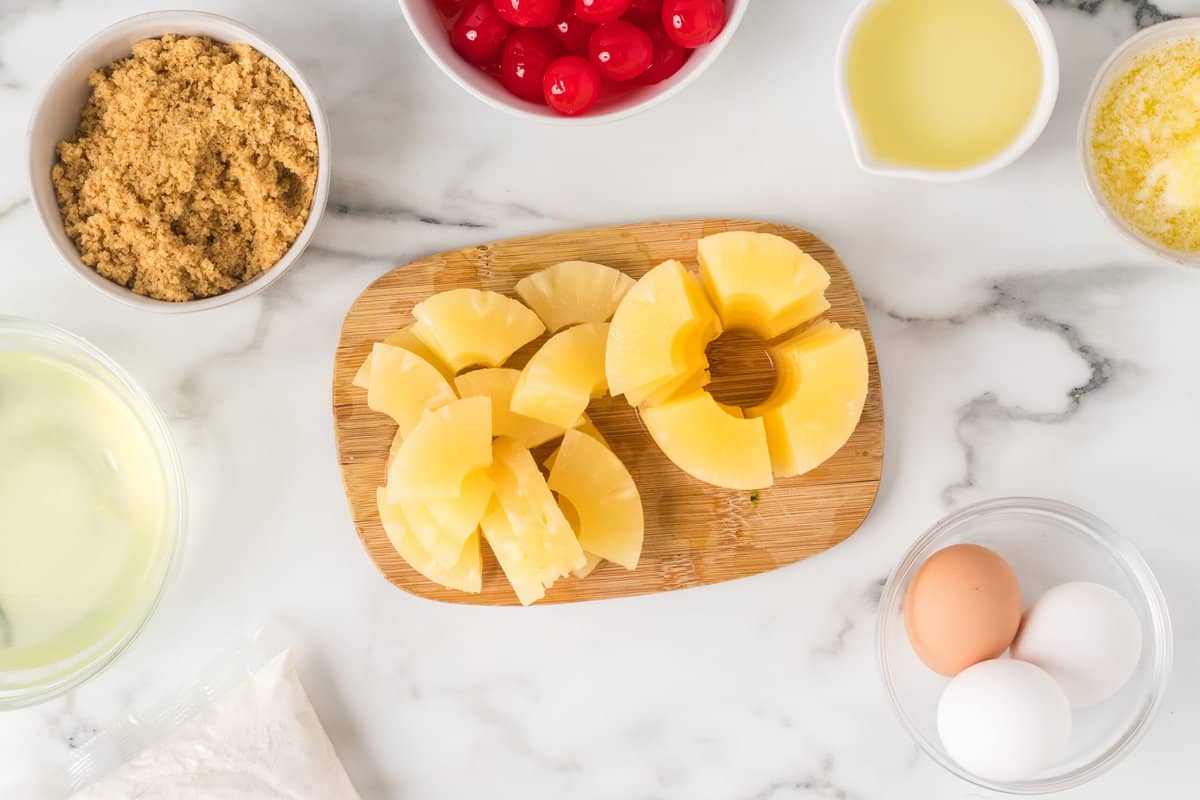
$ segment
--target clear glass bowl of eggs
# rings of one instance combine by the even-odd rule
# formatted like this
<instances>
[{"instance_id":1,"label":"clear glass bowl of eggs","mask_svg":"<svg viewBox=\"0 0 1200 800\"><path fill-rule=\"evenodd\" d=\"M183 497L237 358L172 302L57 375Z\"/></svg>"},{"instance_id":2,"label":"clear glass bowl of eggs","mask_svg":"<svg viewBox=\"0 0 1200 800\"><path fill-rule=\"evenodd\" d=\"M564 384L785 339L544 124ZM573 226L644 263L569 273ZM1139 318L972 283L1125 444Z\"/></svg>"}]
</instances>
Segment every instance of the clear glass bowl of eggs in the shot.
<instances>
[{"instance_id":1,"label":"clear glass bowl of eggs","mask_svg":"<svg viewBox=\"0 0 1200 800\"><path fill-rule=\"evenodd\" d=\"M1011 498L983 502L964 508L939 522L912 546L888 580L881 603L878 635L881 675L900 718L924 751L949 771L983 788L1014 794L1040 794L1080 786L1110 768L1131 751L1150 726L1162 699L1173 655L1168 608L1154 576L1135 548L1101 520L1070 505L1043 499Z\"/></svg>"}]
</instances>

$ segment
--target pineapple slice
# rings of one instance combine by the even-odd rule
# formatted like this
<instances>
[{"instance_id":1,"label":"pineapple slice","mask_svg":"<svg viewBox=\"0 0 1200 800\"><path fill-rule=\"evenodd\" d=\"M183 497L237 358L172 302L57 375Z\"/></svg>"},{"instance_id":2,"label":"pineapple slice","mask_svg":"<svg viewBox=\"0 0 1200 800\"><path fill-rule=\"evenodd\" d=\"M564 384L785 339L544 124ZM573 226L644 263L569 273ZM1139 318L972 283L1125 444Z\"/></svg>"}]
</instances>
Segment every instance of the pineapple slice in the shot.
<instances>
[{"instance_id":1,"label":"pineapple slice","mask_svg":"<svg viewBox=\"0 0 1200 800\"><path fill-rule=\"evenodd\" d=\"M370 359L370 381L368 386L367 403L372 410L386 414L396 421L401 435L408 436L425 410L439 408L455 400L457 396L442 374L425 360L406 349L382 343L375 343Z\"/></svg>"},{"instance_id":2,"label":"pineapple slice","mask_svg":"<svg viewBox=\"0 0 1200 800\"><path fill-rule=\"evenodd\" d=\"M436 410L426 411L410 434L406 437L393 457L388 470L387 499L395 504L410 499L424 500L455 499L461 496L465 479L471 472L490 466L492 459L491 401L484 396L457 400Z\"/></svg>"},{"instance_id":3,"label":"pineapple slice","mask_svg":"<svg viewBox=\"0 0 1200 800\"><path fill-rule=\"evenodd\" d=\"M605 349L610 327L608 323L582 323L554 335L534 354L522 372L512 395L511 409L515 412L565 429L576 425L591 399L603 396L608 387L605 371Z\"/></svg>"},{"instance_id":4,"label":"pineapple slice","mask_svg":"<svg viewBox=\"0 0 1200 800\"><path fill-rule=\"evenodd\" d=\"M624 394L631 405L638 405L655 392L703 370L708 366L704 352L706 344L720 333L721 325L694 277L677 261L671 260L654 267L631 288L614 314L606 350L606 371L610 390L613 395Z\"/></svg>"},{"instance_id":5,"label":"pineapple slice","mask_svg":"<svg viewBox=\"0 0 1200 800\"><path fill-rule=\"evenodd\" d=\"M830 307L823 293L830 283L830 276L819 263L789 240L772 234L736 231L717 234L702 238L698 244L698 258L705 288L717 309L726 328L746 328L770 340L823 313Z\"/></svg>"},{"instance_id":6,"label":"pineapple slice","mask_svg":"<svg viewBox=\"0 0 1200 800\"><path fill-rule=\"evenodd\" d=\"M632 278L611 267L584 261L563 262L521 279L516 285L516 291L523 301L537 313L551 333L573 324L591 322L606 322L611 318L619 303L635 282Z\"/></svg>"},{"instance_id":7,"label":"pineapple slice","mask_svg":"<svg viewBox=\"0 0 1200 800\"><path fill-rule=\"evenodd\" d=\"M869 377L867 353L861 332L825 322L770 349L779 374L776 389L763 404L750 410L750 416L762 418L765 424L774 472L780 477L804 474L827 460L847 442L860 420L867 394Z\"/></svg>"},{"instance_id":8,"label":"pineapple slice","mask_svg":"<svg viewBox=\"0 0 1200 800\"><path fill-rule=\"evenodd\" d=\"M641 551L644 532L644 521L641 499L633 479L624 465L605 445L588 435L571 429L565 435L547 482L549 487L568 502L578 516L577 532L579 544L586 552L617 563L631 570L636 568Z\"/></svg>"},{"instance_id":9,"label":"pineapple slice","mask_svg":"<svg viewBox=\"0 0 1200 800\"><path fill-rule=\"evenodd\" d=\"M535 313L518 301L494 292L475 289L455 289L436 294L415 306L412 312L416 322L412 327L413 333L456 372L473 365L494 367L502 364L519 348L542 334L546 329Z\"/></svg>"},{"instance_id":10,"label":"pineapple slice","mask_svg":"<svg viewBox=\"0 0 1200 800\"><path fill-rule=\"evenodd\" d=\"M464 480L460 497L448 500L403 500L398 504L411 530L428 554L440 565L448 568L457 563L465 543L476 531L493 493L493 486L485 468L469 474Z\"/></svg>"},{"instance_id":11,"label":"pineapple slice","mask_svg":"<svg viewBox=\"0 0 1200 800\"><path fill-rule=\"evenodd\" d=\"M668 458L684 471L705 482L726 488L749 490L765 488L773 484L771 462L765 424L761 418L742 419L725 411L708 392L699 390L663 405L641 409L641 418L653 438Z\"/></svg>"},{"instance_id":12,"label":"pineapple slice","mask_svg":"<svg viewBox=\"0 0 1200 800\"><path fill-rule=\"evenodd\" d=\"M585 578L593 572L599 565L603 559L601 557L585 552L586 561L583 567L572 571L572 576L580 579Z\"/></svg>"},{"instance_id":13,"label":"pineapple slice","mask_svg":"<svg viewBox=\"0 0 1200 800\"><path fill-rule=\"evenodd\" d=\"M413 333L411 325L395 332L384 339L384 344L400 347L418 356L428 362L439 371L448 382L453 381L454 373L446 364ZM371 354L368 355L352 380L353 385L365 390L369 389L371 364Z\"/></svg>"},{"instance_id":14,"label":"pineapple slice","mask_svg":"<svg viewBox=\"0 0 1200 800\"><path fill-rule=\"evenodd\" d=\"M586 559L571 527L561 511L529 451L513 440L502 437L493 442L493 462L490 472L495 488L494 499L480 526L522 604L528 604L543 597L542 589L550 587L559 578L585 565Z\"/></svg>"},{"instance_id":15,"label":"pineapple slice","mask_svg":"<svg viewBox=\"0 0 1200 800\"><path fill-rule=\"evenodd\" d=\"M448 588L478 594L481 590L481 558L478 532L471 533L462 549L458 559L451 567L445 567L438 563L421 544L409 527L399 506L388 502L386 489L380 487L377 491L377 505L383 527L390 542L404 560L415 570L433 582Z\"/></svg>"},{"instance_id":16,"label":"pineapple slice","mask_svg":"<svg viewBox=\"0 0 1200 800\"><path fill-rule=\"evenodd\" d=\"M461 397L486 396L492 400L493 436L508 436L528 448L533 448L559 437L564 433L565 428L512 412L511 405L513 391L521 375L519 370L501 367L477 369L458 375L455 379L455 385Z\"/></svg>"}]
</instances>

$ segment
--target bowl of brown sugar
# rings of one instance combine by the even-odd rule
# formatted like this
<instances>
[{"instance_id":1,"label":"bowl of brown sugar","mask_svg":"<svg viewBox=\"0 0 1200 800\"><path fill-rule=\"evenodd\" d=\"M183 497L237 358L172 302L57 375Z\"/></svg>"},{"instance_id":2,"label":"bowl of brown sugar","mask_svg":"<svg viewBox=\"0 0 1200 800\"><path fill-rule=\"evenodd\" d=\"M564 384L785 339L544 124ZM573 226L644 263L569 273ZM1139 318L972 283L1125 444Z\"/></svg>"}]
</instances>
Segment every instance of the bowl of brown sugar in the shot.
<instances>
[{"instance_id":1,"label":"bowl of brown sugar","mask_svg":"<svg viewBox=\"0 0 1200 800\"><path fill-rule=\"evenodd\" d=\"M51 81L31 119L29 129L29 179L33 204L63 259L93 286L127 304L154 311L189 312L222 306L265 289L293 265L314 234L327 201L330 186L329 129L314 92L297 69L274 45L232 20L212 14L168 11L141 15L119 22L89 40L70 56Z\"/></svg>"}]
</instances>

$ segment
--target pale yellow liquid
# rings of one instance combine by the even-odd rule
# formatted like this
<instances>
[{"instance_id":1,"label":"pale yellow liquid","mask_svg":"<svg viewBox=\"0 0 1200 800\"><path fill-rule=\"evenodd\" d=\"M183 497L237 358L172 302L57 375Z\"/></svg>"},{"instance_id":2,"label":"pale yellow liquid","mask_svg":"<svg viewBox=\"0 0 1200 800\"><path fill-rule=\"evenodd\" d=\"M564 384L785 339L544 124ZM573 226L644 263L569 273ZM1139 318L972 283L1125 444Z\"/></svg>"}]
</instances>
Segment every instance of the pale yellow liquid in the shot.
<instances>
[{"instance_id":1,"label":"pale yellow liquid","mask_svg":"<svg viewBox=\"0 0 1200 800\"><path fill-rule=\"evenodd\" d=\"M1005 0L882 0L866 14L849 47L847 76L851 105L870 155L879 162L936 170L956 170L978 165L999 154L1017 139L1035 110L1041 89L1043 65L1033 36L1016 10Z\"/></svg>"},{"instance_id":2,"label":"pale yellow liquid","mask_svg":"<svg viewBox=\"0 0 1200 800\"><path fill-rule=\"evenodd\" d=\"M117 634L147 593L148 583L159 579L165 489L161 462L141 422L116 393L99 380L67 362L32 353L0 352L0 671L33 669L76 657Z\"/></svg>"}]
</instances>

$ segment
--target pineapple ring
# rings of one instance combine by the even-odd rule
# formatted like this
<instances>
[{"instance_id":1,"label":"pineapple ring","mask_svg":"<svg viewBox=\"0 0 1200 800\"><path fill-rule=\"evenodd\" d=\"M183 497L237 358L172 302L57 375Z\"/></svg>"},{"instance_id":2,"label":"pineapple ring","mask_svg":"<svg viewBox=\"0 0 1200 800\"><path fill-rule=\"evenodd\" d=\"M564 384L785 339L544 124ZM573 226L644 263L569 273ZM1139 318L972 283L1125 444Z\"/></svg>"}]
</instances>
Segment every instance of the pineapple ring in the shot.
<instances>
[{"instance_id":1,"label":"pineapple ring","mask_svg":"<svg viewBox=\"0 0 1200 800\"><path fill-rule=\"evenodd\" d=\"M846 444L860 420L867 393L868 367L862 334L823 320L768 350L776 367L776 387L764 401L748 409L720 404L706 388L710 379L706 347L723 330L747 329L768 342L804 325L830 309L825 294L831 278L823 267L791 241L772 234L734 230L705 237L697 242L699 281L678 262L666 262L653 269L628 291L613 317L609 346L609 384L639 410L643 423L661 449L680 469L706 482L733 489L757 489L772 485L774 479L803 474L825 462Z\"/></svg>"}]
</instances>

